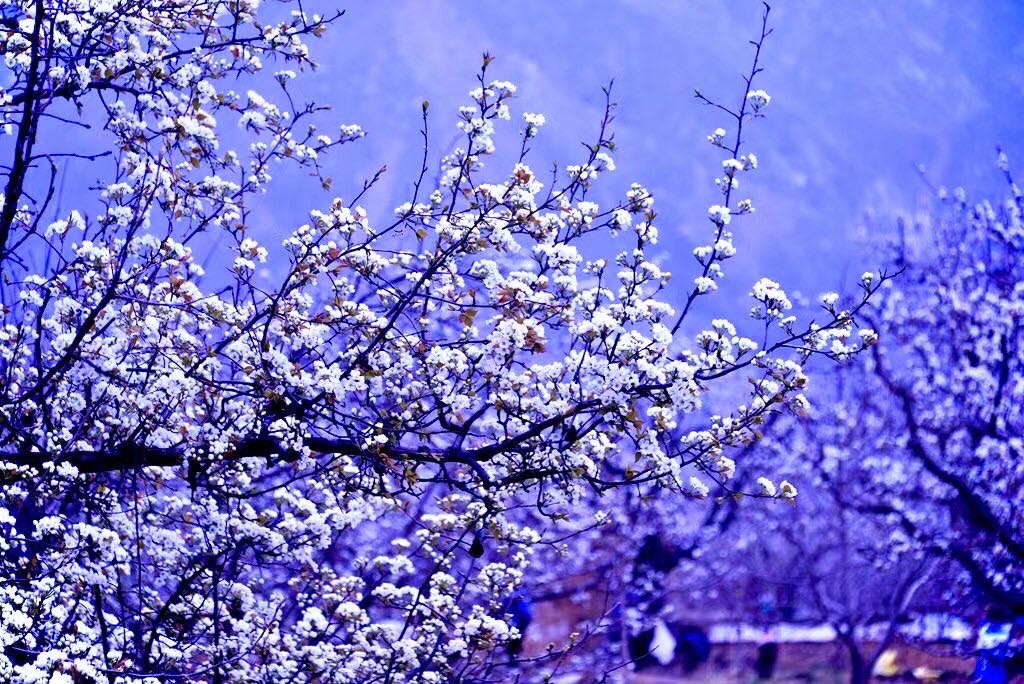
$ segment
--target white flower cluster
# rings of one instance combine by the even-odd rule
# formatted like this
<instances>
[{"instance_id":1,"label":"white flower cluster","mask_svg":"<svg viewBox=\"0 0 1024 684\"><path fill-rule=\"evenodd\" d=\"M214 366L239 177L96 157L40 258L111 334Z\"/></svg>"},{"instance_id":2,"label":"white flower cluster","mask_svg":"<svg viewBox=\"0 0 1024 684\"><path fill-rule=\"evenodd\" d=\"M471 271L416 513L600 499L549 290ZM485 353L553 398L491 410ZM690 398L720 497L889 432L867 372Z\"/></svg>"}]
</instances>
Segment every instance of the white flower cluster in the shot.
<instances>
[{"instance_id":1,"label":"white flower cluster","mask_svg":"<svg viewBox=\"0 0 1024 684\"><path fill-rule=\"evenodd\" d=\"M262 18L257 1L178 3L73 2L39 28L39 44L56 46L44 75L30 45L37 3L23 3L4 47L15 81L50 93L29 115L71 98L110 132L112 165L94 195L100 211L72 210L52 221L33 191L4 194L19 260L0 258L5 305L0 320L0 423L11 433L0 455L0 576L19 579L0 585L0 677L15 681L148 680L395 682L498 681L508 672L502 652L522 635L509 603L528 582L537 549L566 549L560 528L617 524L611 503L619 491L702 498L738 470L731 451L757 440L770 413L805 408L803 362L814 352L851 353L852 314L828 299L830 320L798 330L782 287L767 279L755 283L756 316L787 328L747 336L725 317L692 335L692 299L717 289L722 262L737 254L730 224L753 207L730 201L737 177L758 167L757 157L732 149L722 166L723 196L709 210L713 236L697 249L693 290L677 309L670 274L652 254L661 236L653 195L638 183L607 202L590 190L615 171L609 102L597 140L559 174L541 179L527 153L545 118L525 113L519 157L499 173L484 167L511 119L516 85L487 77L490 56L456 121L460 141L441 161L437 183L425 173L406 200L377 224L359 204L378 180L370 179L354 198L330 200L275 245L256 238L251 211L281 168L332 188L322 168L324 154L365 134L352 123L323 135L310 119L321 107L296 107L289 84L312 64L305 40L322 34L330 20L297 9ZM256 88L264 63L279 64L272 97ZM770 98L753 90L747 100L757 114ZM791 499L796 489L784 482L771 495ZM90 196L93 179L68 196ZM218 267L207 279L201 253ZM882 281L862 283L865 299ZM16 121L12 99L0 105ZM710 417L704 407L732 407Z\"/></svg>"}]
</instances>

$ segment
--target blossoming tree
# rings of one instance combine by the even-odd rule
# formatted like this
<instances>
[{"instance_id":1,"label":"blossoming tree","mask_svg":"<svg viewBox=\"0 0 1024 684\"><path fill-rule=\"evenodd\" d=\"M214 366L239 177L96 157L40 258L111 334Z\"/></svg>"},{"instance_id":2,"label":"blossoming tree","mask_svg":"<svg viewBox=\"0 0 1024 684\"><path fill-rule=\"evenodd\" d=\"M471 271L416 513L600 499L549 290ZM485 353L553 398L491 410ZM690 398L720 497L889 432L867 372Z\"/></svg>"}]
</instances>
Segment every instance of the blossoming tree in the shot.
<instances>
[{"instance_id":1,"label":"blossoming tree","mask_svg":"<svg viewBox=\"0 0 1024 684\"><path fill-rule=\"evenodd\" d=\"M893 335L892 343L865 358L863 393L876 392L871 419L882 427L880 444L866 462L872 474L873 500L862 501L864 511L886 514L908 541L956 561L964 570L970 592L981 601L1024 613L1024 544L1022 512L1024 433L1024 200L1002 151L998 163L1009 191L1001 198L970 203L962 188L951 194L940 188L938 208L908 235L901 235L894 258L905 266L907 275L887 288L872 318Z\"/></svg>"},{"instance_id":2,"label":"blossoming tree","mask_svg":"<svg viewBox=\"0 0 1024 684\"><path fill-rule=\"evenodd\" d=\"M424 164L393 216L373 222L359 203L376 181L310 211L308 220L272 243L260 244L249 225L276 173L309 174L327 190L319 160L364 134L354 124L324 132L320 107L295 104L288 83L314 66L306 43L339 18L259 9L256 0L4 1L2 41L12 81L0 95L0 122L6 134L0 233L0 678L18 681L427 682L501 679L505 644L516 635L505 610L536 549L554 542L544 522L578 516L578 503L627 486L701 497L704 479L730 476L730 449L756 439L758 427L772 412L804 405L802 362L811 355L846 356L875 339L854 320L876 283L847 309L830 306L817 321L798 322L780 285L764 279L753 285L753 338L719 317L702 329L692 305L713 292L734 249L732 227L754 210L737 188L757 159L740 148L771 98L753 85L767 27L755 43L755 61L736 108L718 105L731 128L709 137L724 154L720 200L709 210L710 241L694 249L696 276L676 281L648 255L658 236L653 196L637 183L612 205L595 204L590 189L614 169L610 99L596 137L580 161L544 178L529 165L530 145L545 119L526 113L512 167L495 173L484 167L510 114L516 86L490 77L490 56L457 119L462 141L440 159L436 183L431 180L427 104L423 106ZM730 410L709 416L701 407L739 376L750 382ZM88 159L98 180L60 177L57 164L65 157ZM583 256L598 234L618 241L612 254ZM77 184L75 209L57 207L58 184ZM78 121L92 123L99 154L76 139ZM268 63L287 67L261 78ZM276 278L257 275L263 261Z\"/></svg>"},{"instance_id":3,"label":"blossoming tree","mask_svg":"<svg viewBox=\"0 0 1024 684\"><path fill-rule=\"evenodd\" d=\"M744 460L746 471L769 468L801 487L796 506L751 506L728 497L743 489L731 484L717 491L734 511L727 530L716 529L716 543L687 568L675 589L703 588L702 602L741 622L759 614L764 594L772 608L763 619L809 621L831 625L848 652L850 682L868 681L874 664L904 626L927 615L976 616L991 606L1016 614L1024 613L1024 556L1021 545L1021 468L1024 356L1021 343L1024 314L1024 226L1021 194L1011 175L1007 158L1000 152L999 163L1009 190L1000 200L968 202L966 192L939 190L937 207L909 231L902 226L888 257L903 274L884 286L865 315L884 335L884 342L852 362L837 367L817 384L809 417L781 416ZM658 534L678 537L687 524L674 516L653 519ZM784 600L770 596L775 586L786 588ZM761 479L760 489L773 493L775 484ZM863 281L869 286L876 277L868 272ZM707 586L720 598L707 597Z\"/></svg>"},{"instance_id":4,"label":"blossoming tree","mask_svg":"<svg viewBox=\"0 0 1024 684\"><path fill-rule=\"evenodd\" d=\"M800 496L786 500L792 505L752 505L746 501L729 500L735 507L735 521L690 569L683 583L689 586L710 586L714 577L728 578L715 586L717 598L708 601L737 624L758 624L768 640L784 622L828 627L847 653L847 673L851 684L868 683L878 660L898 639L915 638L906 627L922 624L923 615L949 616L960 607L952 563L890 525L885 518L865 509L900 495L893 486L879 487L874 478L873 461L891 435L874 419L876 398L866 402L844 401L844 382L857 367L845 366L812 392L813 406L808 417L783 417L745 460L747 468L765 468L800 484Z\"/></svg>"}]
</instances>

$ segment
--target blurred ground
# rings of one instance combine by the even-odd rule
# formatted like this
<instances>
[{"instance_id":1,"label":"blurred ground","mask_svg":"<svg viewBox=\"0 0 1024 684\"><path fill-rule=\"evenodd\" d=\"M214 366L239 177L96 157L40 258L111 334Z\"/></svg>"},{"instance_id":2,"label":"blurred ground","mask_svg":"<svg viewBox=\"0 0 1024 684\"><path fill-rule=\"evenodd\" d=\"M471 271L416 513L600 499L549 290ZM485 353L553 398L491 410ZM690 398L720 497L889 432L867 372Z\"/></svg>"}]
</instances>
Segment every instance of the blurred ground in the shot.
<instances>
[{"instance_id":1,"label":"blurred ground","mask_svg":"<svg viewBox=\"0 0 1024 684\"><path fill-rule=\"evenodd\" d=\"M782 684L845 684L849 681L847 655L838 643L825 644L783 644L780 649L778 668L771 682ZM688 676L668 668L651 669L634 675L633 684L678 684L696 682L711 684L747 684L755 681L753 665L756 654L756 644L715 644L710 661ZM930 681L967 682L974 665L973 659L966 659L954 654L948 645L931 644L919 647L904 644L896 647L898 653L896 662L900 673L897 677L876 678L871 681L880 682L923 681L913 676L913 670L924 667L941 674L941 680L937 678Z\"/></svg>"},{"instance_id":2,"label":"blurred ground","mask_svg":"<svg viewBox=\"0 0 1024 684\"><path fill-rule=\"evenodd\" d=\"M931 681L966 683L974 667L974 658L969 655L973 639L959 643L928 641L894 643L895 658L890 661L892 677L875 677L872 682L898 682ZM653 667L631 675L630 684L752 684L756 681L754 668L759 642L752 641L714 642L709 660L686 676L680 666ZM781 643L775 675L769 682L783 684L846 684L849 680L849 654L838 641L818 643L792 641ZM602 610L599 603L556 601L538 604L534 622L528 628L525 652L530 655L540 655L548 644L563 645L571 631L585 635ZM861 652L868 656L877 650L877 644L864 641ZM598 636L584 642L583 649L596 647ZM702 626L710 633L724 631L709 623ZM586 677L576 680L578 684L588 684Z\"/></svg>"}]
</instances>

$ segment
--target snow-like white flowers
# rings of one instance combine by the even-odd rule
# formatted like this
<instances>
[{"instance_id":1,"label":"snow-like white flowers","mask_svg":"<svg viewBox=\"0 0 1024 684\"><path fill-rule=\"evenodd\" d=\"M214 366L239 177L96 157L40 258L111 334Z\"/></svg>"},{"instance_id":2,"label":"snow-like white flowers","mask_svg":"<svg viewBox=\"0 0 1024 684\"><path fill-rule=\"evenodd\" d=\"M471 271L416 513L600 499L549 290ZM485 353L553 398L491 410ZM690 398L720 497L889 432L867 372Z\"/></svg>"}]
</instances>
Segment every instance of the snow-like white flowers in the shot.
<instances>
[{"instance_id":1,"label":"snow-like white flowers","mask_svg":"<svg viewBox=\"0 0 1024 684\"><path fill-rule=\"evenodd\" d=\"M54 236L63 237L68 231L72 225L70 220L66 219L61 219L50 224L45 231L44 235L48 238Z\"/></svg>"},{"instance_id":2,"label":"snow-like white flowers","mask_svg":"<svg viewBox=\"0 0 1024 684\"><path fill-rule=\"evenodd\" d=\"M733 174L736 172L744 170L745 166L743 162L737 159L730 158L722 161L722 166L724 171L728 174Z\"/></svg>"},{"instance_id":3,"label":"snow-like white flowers","mask_svg":"<svg viewBox=\"0 0 1024 684\"><path fill-rule=\"evenodd\" d=\"M873 345L877 343L879 338L875 330L868 328L858 330L858 335L863 346L865 347Z\"/></svg>"},{"instance_id":4,"label":"snow-like white flowers","mask_svg":"<svg viewBox=\"0 0 1024 684\"><path fill-rule=\"evenodd\" d=\"M752 207L731 197L739 177L757 167L756 156L722 148L721 193L692 271L683 275L683 307L654 248L663 234L651 191L636 183L617 196L588 191L616 166L612 135L604 127L576 162L549 175L527 155L546 118L530 111L510 165L491 170L503 135L515 136L513 83L484 76L454 117L458 142L439 162L439 181L427 178L378 225L352 197L327 199L273 243L261 244L257 199L278 175L313 178L318 190L332 188L323 160L332 148L366 135L356 123L321 131L291 98L291 82L312 67L304 40L321 32L325 20L298 9L259 20L256 0L231 3L231 30L210 41L205 23L188 23L175 3L147 2L129 14L102 0L45 25L45 44L56 46L39 75L46 88L91 105L80 89L99 80L126 94L87 116L104 118L116 160L92 197L100 212L41 218L34 198L16 198L15 231L44 271L11 280L0 327L3 420L18 425L18 442L0 454L0 574L21 578L0 588L0 643L25 644L23 665L0 660L0 679L115 678L145 669L203 677L221 667L237 680L443 681L495 679L495 654L518 634L508 603L550 546L568 555L555 527L618 526L615 490L698 498L737 472L732 450L756 440L768 413L802 406L803 357L849 338L815 330L744 334L717 312L703 331L686 318L696 294L713 292L737 246L729 223ZM4 46L20 89L33 62L23 27ZM779 285L763 280L753 289L767 316L790 308ZM221 8L198 3L195 16L215 18ZM256 79L265 62L291 67ZM61 44L92 56L70 63ZM708 141L722 147L726 131L716 128ZM202 279L207 258L216 266L212 282ZM224 118L239 124L224 136ZM136 662L141 642L149 663Z\"/></svg>"},{"instance_id":5,"label":"snow-like white flowers","mask_svg":"<svg viewBox=\"0 0 1024 684\"><path fill-rule=\"evenodd\" d=\"M339 126L339 142L350 142L366 136L365 130L360 125L351 123L349 124L343 124Z\"/></svg>"},{"instance_id":6,"label":"snow-like white flowers","mask_svg":"<svg viewBox=\"0 0 1024 684\"><path fill-rule=\"evenodd\" d=\"M698 276L694 281L694 285L697 292L703 294L717 289L717 283L711 278L703 276Z\"/></svg>"},{"instance_id":7,"label":"snow-like white flowers","mask_svg":"<svg viewBox=\"0 0 1024 684\"><path fill-rule=\"evenodd\" d=\"M728 207L720 205L712 205L708 210L708 215L712 222L719 226L728 225L731 221L731 212Z\"/></svg>"},{"instance_id":8,"label":"snow-like white flowers","mask_svg":"<svg viewBox=\"0 0 1024 684\"><path fill-rule=\"evenodd\" d=\"M778 282L767 278L761 278L753 285L750 295L761 305L751 308L751 316L756 319L774 320L781 319L792 307L792 303Z\"/></svg>"},{"instance_id":9,"label":"snow-like white flowers","mask_svg":"<svg viewBox=\"0 0 1024 684\"><path fill-rule=\"evenodd\" d=\"M234 268L236 271L255 270L256 262L265 263L268 256L268 252L266 248L260 245L254 240L250 238L245 238L239 245L239 250L240 256L235 259Z\"/></svg>"},{"instance_id":10,"label":"snow-like white flowers","mask_svg":"<svg viewBox=\"0 0 1024 684\"><path fill-rule=\"evenodd\" d=\"M756 114L760 113L771 101L771 97L764 89L757 89L749 92L746 97L747 102L751 107L752 111Z\"/></svg>"},{"instance_id":11,"label":"snow-like white flowers","mask_svg":"<svg viewBox=\"0 0 1024 684\"><path fill-rule=\"evenodd\" d=\"M776 486L772 480L762 476L757 478L757 482L761 494L768 497L775 497L777 493Z\"/></svg>"},{"instance_id":12,"label":"snow-like white flowers","mask_svg":"<svg viewBox=\"0 0 1024 684\"><path fill-rule=\"evenodd\" d=\"M688 483L688 490L691 495L698 498L705 498L710 491L707 485L696 476L690 476Z\"/></svg>"},{"instance_id":13,"label":"snow-like white flowers","mask_svg":"<svg viewBox=\"0 0 1024 684\"><path fill-rule=\"evenodd\" d=\"M546 119L543 114L526 112L522 115L526 124L525 135L528 139L534 137L538 134L540 128L546 123Z\"/></svg>"},{"instance_id":14,"label":"snow-like white flowers","mask_svg":"<svg viewBox=\"0 0 1024 684\"><path fill-rule=\"evenodd\" d=\"M275 78L281 86L285 86L290 80L296 79L296 72L293 70L279 70L274 73Z\"/></svg>"}]
</instances>

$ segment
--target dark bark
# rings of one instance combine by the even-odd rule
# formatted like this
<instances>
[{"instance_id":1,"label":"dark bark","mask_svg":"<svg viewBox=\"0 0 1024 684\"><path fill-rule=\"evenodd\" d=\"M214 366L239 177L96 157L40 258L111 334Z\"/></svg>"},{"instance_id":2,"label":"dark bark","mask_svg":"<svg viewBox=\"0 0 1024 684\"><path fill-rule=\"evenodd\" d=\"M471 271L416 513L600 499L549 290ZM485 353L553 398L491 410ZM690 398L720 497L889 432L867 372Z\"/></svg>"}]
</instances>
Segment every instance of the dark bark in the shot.
<instances>
[{"instance_id":1,"label":"dark bark","mask_svg":"<svg viewBox=\"0 0 1024 684\"><path fill-rule=\"evenodd\" d=\"M869 684L871 674L869 666L852 634L840 634L840 640L846 648L848 652L850 665L850 684Z\"/></svg>"},{"instance_id":2,"label":"dark bark","mask_svg":"<svg viewBox=\"0 0 1024 684\"><path fill-rule=\"evenodd\" d=\"M186 466L185 450L181 448L163 448L133 444L124 444L116 448L108 450L68 450L55 453L32 453L0 454L0 459L21 465L38 466L45 462L70 463L84 473L94 473L129 470L136 468ZM387 448L377 452L362 449L354 440L311 437L305 440L305 445L315 453L342 455L378 455L416 460L431 460L431 452L399 448ZM254 437L239 442L223 457L227 459L280 456L285 460L295 460L297 456L276 440L268 437ZM465 452L444 453L449 460L458 461Z\"/></svg>"}]
</instances>

